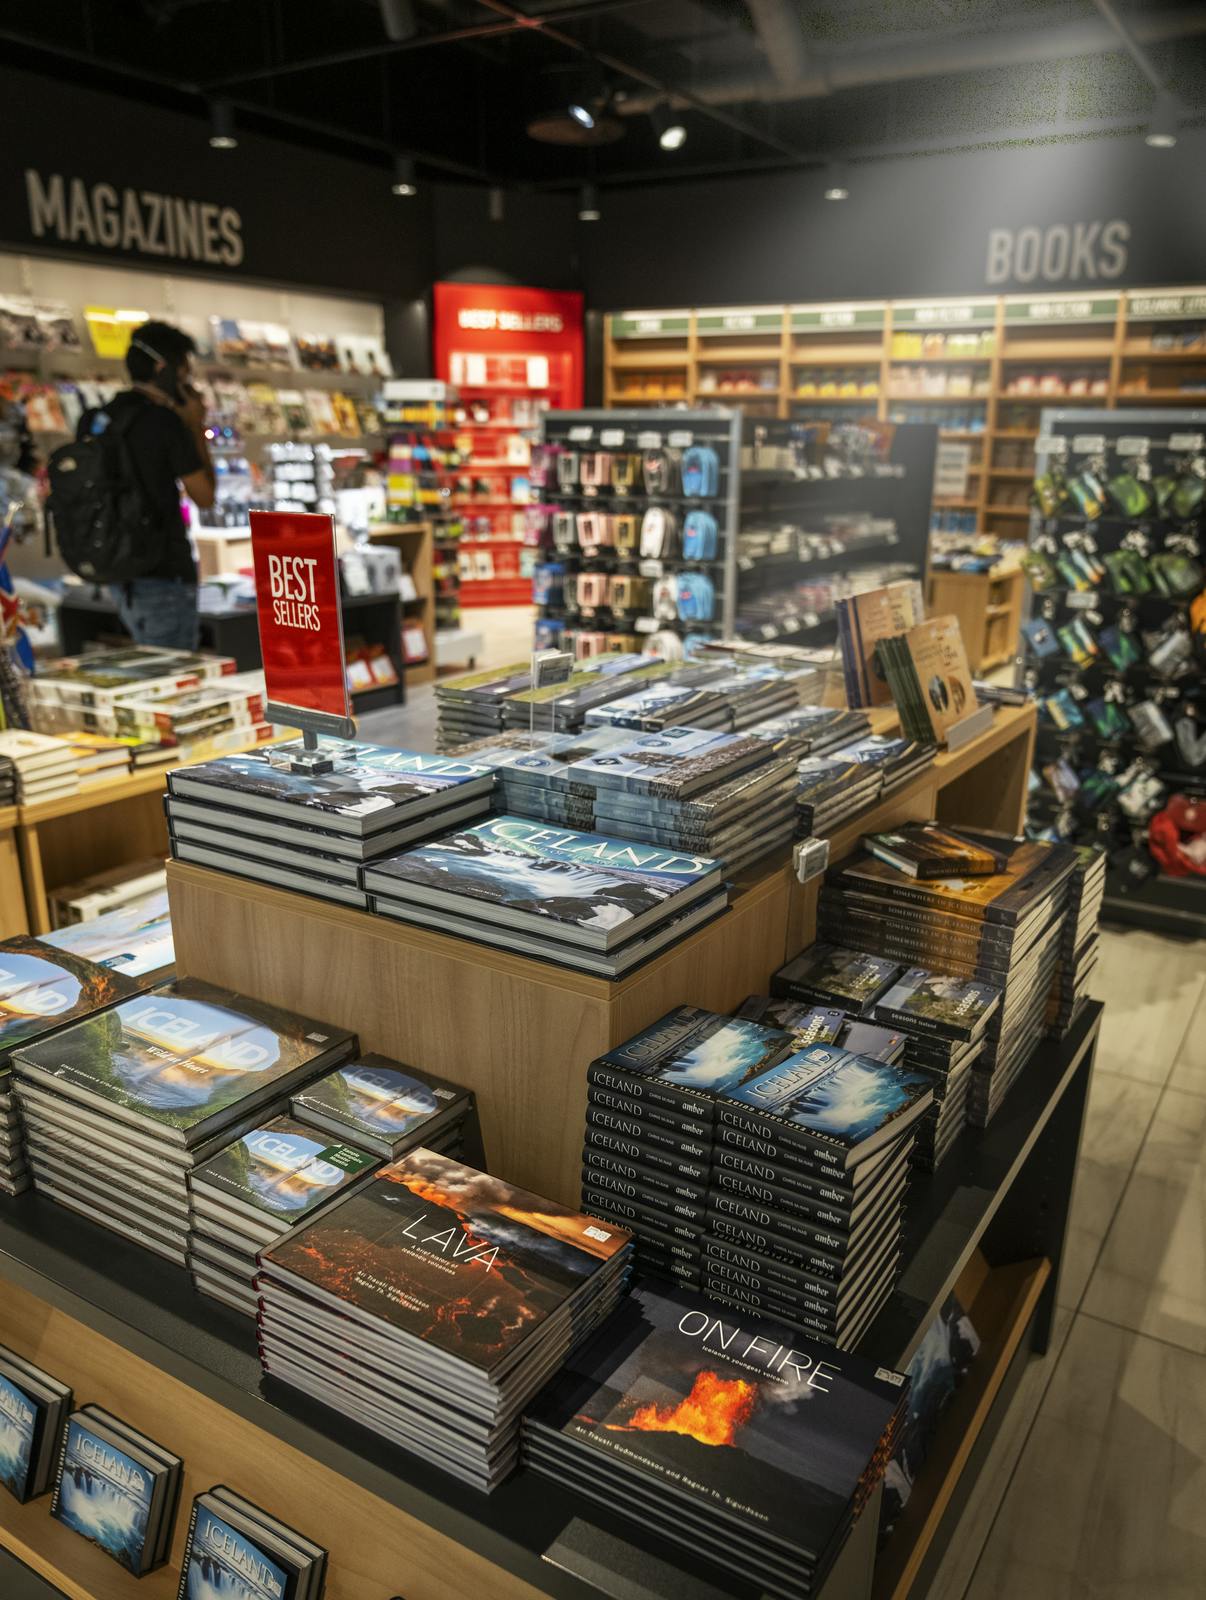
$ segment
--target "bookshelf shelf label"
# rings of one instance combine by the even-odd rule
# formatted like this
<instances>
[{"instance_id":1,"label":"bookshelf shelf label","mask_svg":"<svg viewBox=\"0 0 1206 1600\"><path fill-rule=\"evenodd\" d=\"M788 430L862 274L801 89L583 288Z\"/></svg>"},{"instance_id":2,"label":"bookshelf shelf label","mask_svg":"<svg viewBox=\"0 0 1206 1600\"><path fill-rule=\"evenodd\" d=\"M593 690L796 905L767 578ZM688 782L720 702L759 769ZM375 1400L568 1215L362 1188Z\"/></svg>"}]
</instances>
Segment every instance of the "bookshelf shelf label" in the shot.
<instances>
[{"instance_id":1,"label":"bookshelf shelf label","mask_svg":"<svg viewBox=\"0 0 1206 1600\"><path fill-rule=\"evenodd\" d=\"M1005 301L1005 320L1007 324L1047 324L1065 322L1116 321L1120 299L1116 296L1099 297L1081 296L1064 299L1051 297L1020 301Z\"/></svg>"},{"instance_id":2,"label":"bookshelf shelf label","mask_svg":"<svg viewBox=\"0 0 1206 1600\"><path fill-rule=\"evenodd\" d=\"M613 339L667 338L689 334L690 320L689 312L654 315L629 315L612 317L611 330Z\"/></svg>"},{"instance_id":3,"label":"bookshelf shelf label","mask_svg":"<svg viewBox=\"0 0 1206 1600\"><path fill-rule=\"evenodd\" d=\"M996 319L996 302L991 299L960 302L930 302L910 304L896 304L893 308L893 329L993 326Z\"/></svg>"},{"instance_id":4,"label":"bookshelf shelf label","mask_svg":"<svg viewBox=\"0 0 1206 1600\"><path fill-rule=\"evenodd\" d=\"M1206 290L1174 294L1128 295L1127 302L1128 317L1132 320L1175 320L1185 318L1206 318Z\"/></svg>"},{"instance_id":5,"label":"bookshelf shelf label","mask_svg":"<svg viewBox=\"0 0 1206 1600\"><path fill-rule=\"evenodd\" d=\"M754 310L700 311L696 317L696 331L700 336L745 333L779 333L782 327L783 311L779 309Z\"/></svg>"},{"instance_id":6,"label":"bookshelf shelf label","mask_svg":"<svg viewBox=\"0 0 1206 1600\"><path fill-rule=\"evenodd\" d=\"M791 327L793 331L803 331L856 329L872 331L882 329L885 321L885 304L867 304L863 305L824 305L795 307L791 312Z\"/></svg>"}]
</instances>

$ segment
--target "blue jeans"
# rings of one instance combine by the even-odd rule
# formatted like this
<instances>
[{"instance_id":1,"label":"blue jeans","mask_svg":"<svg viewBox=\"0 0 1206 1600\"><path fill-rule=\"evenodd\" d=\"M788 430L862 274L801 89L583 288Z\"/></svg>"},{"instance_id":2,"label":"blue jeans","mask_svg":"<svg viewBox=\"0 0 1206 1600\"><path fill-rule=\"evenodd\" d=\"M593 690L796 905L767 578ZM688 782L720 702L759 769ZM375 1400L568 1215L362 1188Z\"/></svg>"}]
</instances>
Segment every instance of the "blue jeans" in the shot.
<instances>
[{"instance_id":1,"label":"blue jeans","mask_svg":"<svg viewBox=\"0 0 1206 1600\"><path fill-rule=\"evenodd\" d=\"M195 650L199 640L199 623L196 585L167 579L146 578L127 584L110 586L110 594L117 607L122 621L136 643L172 649Z\"/></svg>"}]
</instances>

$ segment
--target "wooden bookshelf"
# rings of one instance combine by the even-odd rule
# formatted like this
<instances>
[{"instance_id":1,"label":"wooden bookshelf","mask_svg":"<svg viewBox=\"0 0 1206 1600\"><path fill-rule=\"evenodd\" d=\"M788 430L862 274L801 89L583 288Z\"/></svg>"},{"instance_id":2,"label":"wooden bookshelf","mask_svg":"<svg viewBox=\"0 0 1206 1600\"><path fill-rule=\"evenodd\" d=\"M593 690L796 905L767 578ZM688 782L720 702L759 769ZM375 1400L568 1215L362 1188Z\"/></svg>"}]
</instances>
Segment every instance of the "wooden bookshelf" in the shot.
<instances>
[{"instance_id":1,"label":"wooden bookshelf","mask_svg":"<svg viewBox=\"0 0 1206 1600\"><path fill-rule=\"evenodd\" d=\"M420 685L433 681L436 673L436 613L434 573L434 528L429 521L416 521L411 523L389 522L371 524L368 531L371 542L391 545L399 549L405 567L413 579L418 593L416 601L402 601L403 625L417 621L422 629L427 647L426 660L420 663L404 663L404 680L407 685Z\"/></svg>"},{"instance_id":2,"label":"wooden bookshelf","mask_svg":"<svg viewBox=\"0 0 1206 1600\"><path fill-rule=\"evenodd\" d=\"M1186 349L1181 333L1206 335L1206 289L1131 291L795 306L616 313L605 319L604 392L607 407L721 404L756 415L804 419L934 420L942 438L972 445L969 494L957 502L937 501L936 508L975 513L976 530L1018 539L1027 509L1040 411L1046 406L1080 404L1112 409L1144 404L1206 405L1206 341Z\"/></svg>"}]
</instances>

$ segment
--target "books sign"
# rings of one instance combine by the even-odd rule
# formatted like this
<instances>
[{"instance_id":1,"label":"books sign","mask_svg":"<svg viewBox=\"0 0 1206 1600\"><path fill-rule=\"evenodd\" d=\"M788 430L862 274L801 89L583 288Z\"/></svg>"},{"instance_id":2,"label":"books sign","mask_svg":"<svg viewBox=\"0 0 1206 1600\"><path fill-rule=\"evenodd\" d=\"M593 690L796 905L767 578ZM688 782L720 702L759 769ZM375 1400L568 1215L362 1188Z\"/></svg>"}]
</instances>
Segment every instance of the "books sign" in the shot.
<instances>
[{"instance_id":1,"label":"books sign","mask_svg":"<svg viewBox=\"0 0 1206 1600\"><path fill-rule=\"evenodd\" d=\"M268 695L268 714L311 731L350 738L353 734L346 674L334 522L328 514L252 511L250 516L260 641Z\"/></svg>"}]
</instances>

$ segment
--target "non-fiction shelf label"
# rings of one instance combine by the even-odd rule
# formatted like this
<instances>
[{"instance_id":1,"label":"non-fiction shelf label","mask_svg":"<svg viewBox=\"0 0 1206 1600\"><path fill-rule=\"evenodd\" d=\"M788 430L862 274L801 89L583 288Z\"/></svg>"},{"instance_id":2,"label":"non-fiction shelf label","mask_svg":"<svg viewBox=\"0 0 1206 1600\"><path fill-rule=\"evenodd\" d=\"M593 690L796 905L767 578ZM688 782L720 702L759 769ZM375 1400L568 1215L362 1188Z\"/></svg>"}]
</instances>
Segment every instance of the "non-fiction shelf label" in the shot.
<instances>
[{"instance_id":1,"label":"non-fiction shelf label","mask_svg":"<svg viewBox=\"0 0 1206 1600\"><path fill-rule=\"evenodd\" d=\"M995 323L996 311L995 301L987 299L961 302L931 302L912 304L893 304L893 328L933 328L979 326L991 326Z\"/></svg>"},{"instance_id":2,"label":"non-fiction shelf label","mask_svg":"<svg viewBox=\"0 0 1206 1600\"><path fill-rule=\"evenodd\" d=\"M1117 296L1076 296L1067 298L1053 297L1005 302L1005 323L1045 324L1072 321L1114 321L1117 316L1119 301Z\"/></svg>"}]
</instances>

